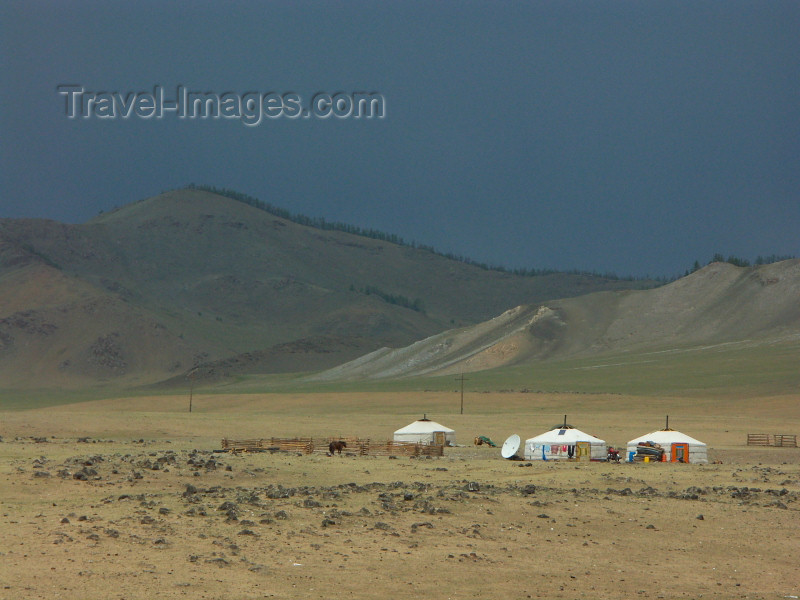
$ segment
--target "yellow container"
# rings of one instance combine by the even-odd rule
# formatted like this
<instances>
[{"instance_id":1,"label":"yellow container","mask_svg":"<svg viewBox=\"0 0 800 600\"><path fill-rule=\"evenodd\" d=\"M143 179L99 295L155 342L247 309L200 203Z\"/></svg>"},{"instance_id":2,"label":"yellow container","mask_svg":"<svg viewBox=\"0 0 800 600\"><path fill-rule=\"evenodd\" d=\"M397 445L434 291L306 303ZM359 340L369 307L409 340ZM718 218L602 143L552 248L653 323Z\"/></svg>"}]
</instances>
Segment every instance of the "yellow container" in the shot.
<instances>
[{"instance_id":1,"label":"yellow container","mask_svg":"<svg viewBox=\"0 0 800 600\"><path fill-rule=\"evenodd\" d=\"M644 457L644 462L647 463L649 463L650 459L649 455Z\"/></svg>"}]
</instances>

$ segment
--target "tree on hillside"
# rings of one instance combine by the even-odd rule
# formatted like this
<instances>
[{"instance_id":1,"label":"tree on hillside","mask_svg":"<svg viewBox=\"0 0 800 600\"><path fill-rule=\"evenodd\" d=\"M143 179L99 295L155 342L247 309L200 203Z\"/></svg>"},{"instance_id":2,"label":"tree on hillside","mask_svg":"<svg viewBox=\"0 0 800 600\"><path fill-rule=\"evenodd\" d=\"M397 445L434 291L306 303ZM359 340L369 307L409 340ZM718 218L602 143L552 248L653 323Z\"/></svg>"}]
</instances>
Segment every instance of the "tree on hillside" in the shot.
<instances>
[{"instance_id":1,"label":"tree on hillside","mask_svg":"<svg viewBox=\"0 0 800 600\"><path fill-rule=\"evenodd\" d=\"M730 255L726 258L722 253L715 253L708 264L716 262L725 262L740 267L748 267L752 265L749 260ZM796 258L794 255L778 255L774 254L766 257L759 255L753 263L755 265L764 265ZM696 260L691 271L692 273L700 269L700 263Z\"/></svg>"}]
</instances>

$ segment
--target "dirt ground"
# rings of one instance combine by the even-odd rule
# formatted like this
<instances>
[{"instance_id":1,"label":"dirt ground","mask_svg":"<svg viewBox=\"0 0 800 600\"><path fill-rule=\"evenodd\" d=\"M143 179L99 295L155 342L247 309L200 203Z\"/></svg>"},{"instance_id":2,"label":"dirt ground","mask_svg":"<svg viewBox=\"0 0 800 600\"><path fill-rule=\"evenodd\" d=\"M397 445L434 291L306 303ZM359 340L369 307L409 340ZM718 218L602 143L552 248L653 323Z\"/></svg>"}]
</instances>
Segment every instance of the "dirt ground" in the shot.
<instances>
[{"instance_id":1,"label":"dirt ground","mask_svg":"<svg viewBox=\"0 0 800 600\"><path fill-rule=\"evenodd\" d=\"M617 444L660 427L662 416L636 398L527 397L498 394L470 401L471 415L444 412L453 396L324 396L306 397L198 398L190 419L180 408L184 398L123 399L0 414L0 599L300 598L442 598L790 598L800 596L800 448L747 448L743 432L798 433L797 399L787 397L729 404L725 415L711 415L712 401L669 400L684 432L709 442L709 465L503 461L497 449L471 446L473 436L485 433L500 443L513 432L529 438L557 423L565 401L581 414L574 424ZM462 447L446 448L444 458L402 458L269 452L236 455L216 453L221 437L357 435L379 437L412 421L426 404L437 414L429 416L455 429Z\"/></svg>"}]
</instances>

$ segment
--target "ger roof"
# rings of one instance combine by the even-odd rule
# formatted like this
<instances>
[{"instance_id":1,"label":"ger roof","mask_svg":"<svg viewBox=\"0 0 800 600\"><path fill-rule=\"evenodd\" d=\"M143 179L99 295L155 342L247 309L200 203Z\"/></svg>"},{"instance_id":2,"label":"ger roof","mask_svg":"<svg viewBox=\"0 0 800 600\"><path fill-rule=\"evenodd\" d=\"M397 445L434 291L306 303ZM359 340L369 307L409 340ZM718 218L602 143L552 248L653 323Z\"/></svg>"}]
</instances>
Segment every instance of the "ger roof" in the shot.
<instances>
[{"instance_id":1,"label":"ger roof","mask_svg":"<svg viewBox=\"0 0 800 600\"><path fill-rule=\"evenodd\" d=\"M681 432L672 430L659 430L636 438L627 443L633 445L639 442L650 441L661 444L686 443L696 445L706 445L706 444Z\"/></svg>"},{"instance_id":2,"label":"ger roof","mask_svg":"<svg viewBox=\"0 0 800 600\"><path fill-rule=\"evenodd\" d=\"M396 434L413 433L428 433L438 431L442 431L446 433L454 433L454 430L440 424L434 421L428 420L418 420L402 428L395 431Z\"/></svg>"},{"instance_id":3,"label":"ger roof","mask_svg":"<svg viewBox=\"0 0 800 600\"><path fill-rule=\"evenodd\" d=\"M605 443L605 441L574 428L557 428L528 439L526 443L531 442L535 444L539 443L550 444L560 444L564 443L571 445L579 441L586 441L600 443Z\"/></svg>"}]
</instances>

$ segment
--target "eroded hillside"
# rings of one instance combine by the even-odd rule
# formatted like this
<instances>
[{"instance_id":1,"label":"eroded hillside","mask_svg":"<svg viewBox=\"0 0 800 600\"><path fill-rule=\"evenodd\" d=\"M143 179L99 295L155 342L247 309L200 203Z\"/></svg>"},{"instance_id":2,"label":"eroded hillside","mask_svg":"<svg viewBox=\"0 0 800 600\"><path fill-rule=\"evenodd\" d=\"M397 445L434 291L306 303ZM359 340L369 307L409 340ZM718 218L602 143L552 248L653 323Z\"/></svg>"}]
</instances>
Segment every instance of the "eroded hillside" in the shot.
<instances>
[{"instance_id":1,"label":"eroded hillside","mask_svg":"<svg viewBox=\"0 0 800 600\"><path fill-rule=\"evenodd\" d=\"M714 263L680 280L657 289L621 292L605 292L518 307L477 325L447 331L395 350L384 348L316 376L315 380L369 379L471 372L538 360L646 350L657 351L736 342L762 343L800 337L800 260L796 259L758 267L742 268L725 263Z\"/></svg>"}]
</instances>

